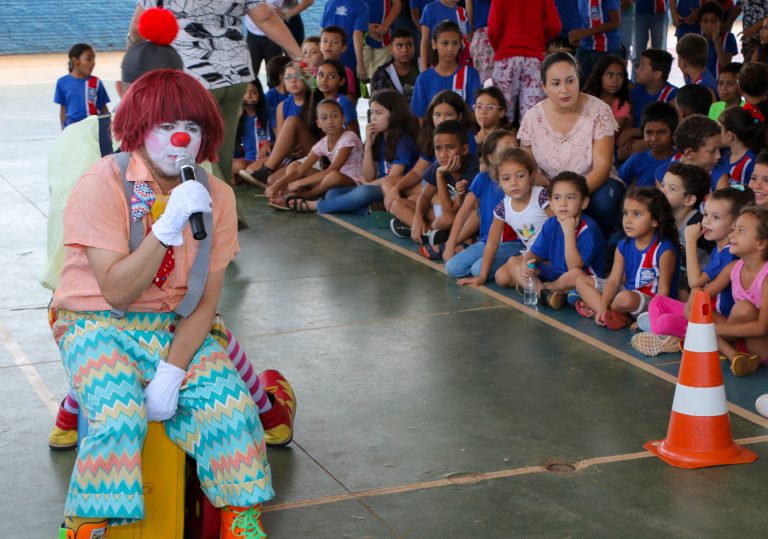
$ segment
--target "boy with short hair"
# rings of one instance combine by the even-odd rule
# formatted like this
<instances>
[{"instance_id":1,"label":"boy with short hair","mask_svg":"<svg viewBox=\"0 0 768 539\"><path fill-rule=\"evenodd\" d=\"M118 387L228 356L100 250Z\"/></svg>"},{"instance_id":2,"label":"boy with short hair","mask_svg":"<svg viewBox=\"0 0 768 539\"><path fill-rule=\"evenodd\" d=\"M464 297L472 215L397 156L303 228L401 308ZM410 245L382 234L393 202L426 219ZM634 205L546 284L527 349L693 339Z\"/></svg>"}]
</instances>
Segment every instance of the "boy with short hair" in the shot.
<instances>
[{"instance_id":1,"label":"boy with short hair","mask_svg":"<svg viewBox=\"0 0 768 539\"><path fill-rule=\"evenodd\" d=\"M391 34L390 29L400 13L402 6L401 0L363 0L368 4L369 10L368 30L364 44L363 53L367 74L367 79L370 79L378 68L389 61L390 55Z\"/></svg>"},{"instance_id":2,"label":"boy with short hair","mask_svg":"<svg viewBox=\"0 0 768 539\"><path fill-rule=\"evenodd\" d=\"M711 185L715 186L720 178L725 172L717 166L720 159L721 128L718 123L705 116L697 114L686 118L680 123L674 134L674 142L678 153L670 162L660 166L655 173L655 177L658 187L661 188L663 178L670 166L678 161L685 164L698 166L711 176Z\"/></svg>"},{"instance_id":3,"label":"boy with short hair","mask_svg":"<svg viewBox=\"0 0 768 539\"><path fill-rule=\"evenodd\" d=\"M708 174L699 166L678 162L670 165L667 171L663 177L661 189L671 206L679 234L680 245L685 246L685 228L689 225L701 222L702 218L699 208L710 189L710 179Z\"/></svg>"},{"instance_id":4,"label":"boy with short hair","mask_svg":"<svg viewBox=\"0 0 768 539\"><path fill-rule=\"evenodd\" d=\"M723 29L724 19L724 11L722 6L714 0L710 0L704 3L699 10L699 20L702 34L708 42L707 70L717 79L720 69L731 62L734 55L738 54L738 47L734 34Z\"/></svg>"},{"instance_id":5,"label":"boy with short hair","mask_svg":"<svg viewBox=\"0 0 768 539\"><path fill-rule=\"evenodd\" d=\"M343 28L336 26L328 26L323 28L320 33L320 49L324 59L331 59L341 61L345 63L342 59L343 54L347 51L347 36ZM347 96L356 104L359 94L356 74L349 66L345 64L345 76L347 83Z\"/></svg>"},{"instance_id":6,"label":"boy with short hair","mask_svg":"<svg viewBox=\"0 0 768 539\"><path fill-rule=\"evenodd\" d=\"M550 186L550 209L555 213L544 224L529 252L523 255L521 266L523 274L532 274L527 265L531 262L536 262L534 281L539 294L541 304L557 310L565 305L567 292L575 288L577 277L585 273L602 277L605 269L606 242L599 226L588 216L583 213L589 203L589 193L586 177L573 172L565 171L556 175L552 180Z\"/></svg>"},{"instance_id":7,"label":"boy with short hair","mask_svg":"<svg viewBox=\"0 0 768 539\"><path fill-rule=\"evenodd\" d=\"M690 116L695 114L704 115L708 115L710 109L713 104L712 92L707 87L692 84L688 84L680 88L675 98L674 103L681 121Z\"/></svg>"},{"instance_id":8,"label":"boy with short hair","mask_svg":"<svg viewBox=\"0 0 768 539\"><path fill-rule=\"evenodd\" d=\"M720 115L725 109L738 106L743 106L745 102L741 96L738 83L738 75L742 68L743 64L738 62L731 62L721 68L717 79L718 91L720 100L712 104L709 110L708 116L713 120L717 121Z\"/></svg>"},{"instance_id":9,"label":"boy with short hair","mask_svg":"<svg viewBox=\"0 0 768 539\"><path fill-rule=\"evenodd\" d=\"M415 48L413 36L408 28L399 28L392 33L392 39L388 47L392 55L392 60L378 68L371 79L371 94L374 95L378 92L385 89L393 89L402 94L410 105L416 80L419 74L418 62L415 58Z\"/></svg>"},{"instance_id":10,"label":"boy with short hair","mask_svg":"<svg viewBox=\"0 0 768 539\"><path fill-rule=\"evenodd\" d=\"M644 142L649 149L632 155L619 169L619 176L627 186L634 184L639 187L651 187L655 185L654 174L660 166L670 161L675 152L673 145L673 136L679 122L678 113L672 105L662 102L655 102L646 107L642 115L642 129Z\"/></svg>"},{"instance_id":11,"label":"boy with short hair","mask_svg":"<svg viewBox=\"0 0 768 539\"><path fill-rule=\"evenodd\" d=\"M641 53L639 63L635 70L636 83L630 92L630 99L634 121L634 126L623 130L617 140L618 154L619 160L626 160L631 155L648 149L642 141L644 136L641 128L643 110L650 104L656 102L672 103L678 91L677 87L669 83L668 79L672 66L673 58L671 54L665 50L651 48L645 50Z\"/></svg>"},{"instance_id":12,"label":"boy with short hair","mask_svg":"<svg viewBox=\"0 0 768 539\"><path fill-rule=\"evenodd\" d=\"M317 36L308 36L303 40L301 47L303 60L307 63L308 67L314 71L322 61L323 57L320 46L320 38Z\"/></svg>"},{"instance_id":13,"label":"boy with short hair","mask_svg":"<svg viewBox=\"0 0 768 539\"><path fill-rule=\"evenodd\" d=\"M758 112L762 115L763 118L768 119L768 102L766 99L766 93L768 93L768 65L754 62L745 63L737 78L741 94L746 102L744 108L748 110Z\"/></svg>"},{"instance_id":14,"label":"boy with short hair","mask_svg":"<svg viewBox=\"0 0 768 539\"><path fill-rule=\"evenodd\" d=\"M332 26L341 28L344 33L344 46L349 36L352 36L353 47L343 49L340 59L345 66L351 67L359 79L363 80L367 79L363 50L364 46L364 34L368 31L369 11L368 5L365 1L357 0L329 0L325 6L321 20L321 28Z\"/></svg>"},{"instance_id":15,"label":"boy with short hair","mask_svg":"<svg viewBox=\"0 0 768 539\"><path fill-rule=\"evenodd\" d=\"M447 120L436 126L434 136L435 162L426 170L422 190L416 202L403 198L396 199L389 209L395 216L390 225L394 235L403 238L410 237L417 243L428 243L432 246L444 243L448 236L456 212L460 207L469 181L475 177L479 171L479 160L474 156L469 155L468 135L462 123L457 120Z\"/></svg>"},{"instance_id":16,"label":"boy with short hair","mask_svg":"<svg viewBox=\"0 0 768 539\"><path fill-rule=\"evenodd\" d=\"M692 84L705 86L711 91L713 98L717 98L717 87L714 76L707 70L708 44L707 40L703 36L696 34L687 34L680 38L676 46L676 51L678 55L678 65L683 73L686 84Z\"/></svg>"}]
</instances>

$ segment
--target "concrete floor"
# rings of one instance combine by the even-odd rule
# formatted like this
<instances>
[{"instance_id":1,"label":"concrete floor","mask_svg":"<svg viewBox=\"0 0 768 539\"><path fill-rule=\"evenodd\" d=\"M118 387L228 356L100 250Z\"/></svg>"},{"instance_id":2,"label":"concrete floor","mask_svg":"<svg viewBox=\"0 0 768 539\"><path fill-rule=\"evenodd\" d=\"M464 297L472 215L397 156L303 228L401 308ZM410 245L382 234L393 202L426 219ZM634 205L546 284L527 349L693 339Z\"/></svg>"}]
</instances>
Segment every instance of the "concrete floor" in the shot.
<instances>
[{"instance_id":1,"label":"concrete floor","mask_svg":"<svg viewBox=\"0 0 768 539\"><path fill-rule=\"evenodd\" d=\"M644 442L665 436L680 356L668 355L649 361L628 352L629 332L608 333L570 313L531 312L493 289L475 290L459 287L432 267L415 259L409 245L369 230L363 218L328 219L274 212L246 188L238 190L238 201L251 227L240 235L242 251L229 269L221 309L230 328L242 341L257 368L278 368L294 383L299 406L293 445L269 452L277 494L264 519L272 539L318 538L705 537L763 537L767 496L763 479L768 473L766 423L753 413L754 396L768 388L766 371L738 381L726 375L733 433L762 457L754 464L689 471L670 467L641 450ZM74 455L49 452L46 442L56 408L65 391L65 378L44 315L50 294L33 279L45 254L46 154L58 131L56 106L50 102L62 59L37 57L27 79L17 79L24 62L0 58L0 190L0 342L0 387L6 397L0 416L0 515L4 539L55 537ZM112 74L118 57L100 56L100 69ZM551 463L573 464L575 473L546 472Z\"/></svg>"}]
</instances>

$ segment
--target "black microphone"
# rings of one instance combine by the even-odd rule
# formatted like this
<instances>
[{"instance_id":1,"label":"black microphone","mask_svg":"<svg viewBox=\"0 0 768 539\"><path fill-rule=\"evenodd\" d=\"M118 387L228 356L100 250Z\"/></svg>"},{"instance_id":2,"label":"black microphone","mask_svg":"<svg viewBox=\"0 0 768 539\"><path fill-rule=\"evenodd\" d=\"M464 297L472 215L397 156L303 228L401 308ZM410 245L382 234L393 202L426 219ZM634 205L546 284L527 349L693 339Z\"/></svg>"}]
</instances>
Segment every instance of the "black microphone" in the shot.
<instances>
[{"instance_id":1,"label":"black microphone","mask_svg":"<svg viewBox=\"0 0 768 539\"><path fill-rule=\"evenodd\" d=\"M180 174L182 182L193 180L197 181L195 173L196 163L194 159L188 155L184 154L179 154L175 161L175 168ZM199 240L204 240L207 236L203 220L202 212L196 212L190 215L189 220L193 234L194 239Z\"/></svg>"}]
</instances>

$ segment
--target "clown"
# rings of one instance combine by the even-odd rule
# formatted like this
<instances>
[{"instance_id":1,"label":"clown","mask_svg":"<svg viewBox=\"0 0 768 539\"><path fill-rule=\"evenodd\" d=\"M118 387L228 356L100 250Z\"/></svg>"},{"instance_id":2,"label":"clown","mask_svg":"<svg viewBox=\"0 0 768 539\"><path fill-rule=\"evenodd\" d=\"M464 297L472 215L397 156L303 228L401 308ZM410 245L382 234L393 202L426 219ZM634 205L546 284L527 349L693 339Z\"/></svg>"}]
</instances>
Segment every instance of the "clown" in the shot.
<instances>
[{"instance_id":1,"label":"clown","mask_svg":"<svg viewBox=\"0 0 768 539\"><path fill-rule=\"evenodd\" d=\"M149 421L164 421L167 436L195 459L202 488L214 506L222 508L222 538L264 537L260 522L261 504L273 497L263 429L253 398L212 330L226 268L238 250L234 193L225 183L197 169L198 181L181 182L174 164L181 154L200 162L214 159L224 131L216 102L198 82L182 72L164 69L147 72L129 87L114 118L113 131L125 153L103 158L81 177L68 200L64 215L65 261L53 300L53 330L67 374L90 428L87 436L83 437L67 495L62 536L71 539L101 537L109 525L120 525L144 518L140 453ZM199 242L193 238L188 224L191 213L204 213L209 239Z\"/></svg>"}]
</instances>

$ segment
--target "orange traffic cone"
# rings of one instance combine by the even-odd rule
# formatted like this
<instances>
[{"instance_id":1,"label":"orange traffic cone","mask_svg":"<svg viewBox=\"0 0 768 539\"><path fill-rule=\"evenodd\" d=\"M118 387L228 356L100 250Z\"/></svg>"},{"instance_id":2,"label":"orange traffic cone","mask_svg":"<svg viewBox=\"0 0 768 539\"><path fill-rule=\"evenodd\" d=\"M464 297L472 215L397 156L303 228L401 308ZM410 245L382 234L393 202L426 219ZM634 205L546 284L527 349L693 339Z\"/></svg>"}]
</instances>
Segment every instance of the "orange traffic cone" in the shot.
<instances>
[{"instance_id":1,"label":"orange traffic cone","mask_svg":"<svg viewBox=\"0 0 768 539\"><path fill-rule=\"evenodd\" d=\"M722 374L718 356L718 348L709 293L699 290L695 296L688 326L678 380L666 439L646 443L644 447L671 465L686 468L697 468L720 465L749 463L757 460L757 455L735 444L732 438Z\"/></svg>"}]
</instances>

